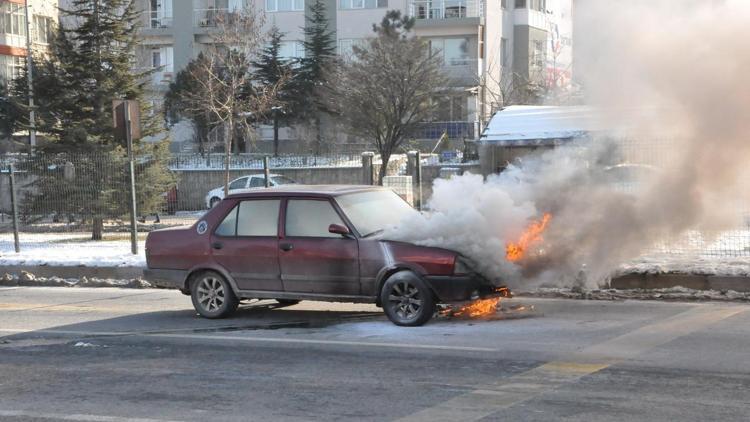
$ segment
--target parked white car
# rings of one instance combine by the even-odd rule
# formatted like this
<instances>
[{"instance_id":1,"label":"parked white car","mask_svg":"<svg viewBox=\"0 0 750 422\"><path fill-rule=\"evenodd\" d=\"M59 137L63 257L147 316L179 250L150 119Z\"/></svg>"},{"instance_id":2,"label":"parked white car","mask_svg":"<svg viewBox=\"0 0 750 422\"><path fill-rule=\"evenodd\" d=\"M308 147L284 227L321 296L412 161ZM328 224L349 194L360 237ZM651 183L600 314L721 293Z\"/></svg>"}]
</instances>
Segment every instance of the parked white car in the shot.
<instances>
[{"instance_id":1,"label":"parked white car","mask_svg":"<svg viewBox=\"0 0 750 422\"><path fill-rule=\"evenodd\" d=\"M265 188L265 179L263 174L257 174L255 175L244 176L230 181L228 188L229 188L229 194L242 190L258 188ZM224 186L220 186L208 192L205 198L206 205L209 209L224 198ZM270 186L275 186L291 184L295 184L295 181L285 176L277 174L271 174L269 177Z\"/></svg>"}]
</instances>

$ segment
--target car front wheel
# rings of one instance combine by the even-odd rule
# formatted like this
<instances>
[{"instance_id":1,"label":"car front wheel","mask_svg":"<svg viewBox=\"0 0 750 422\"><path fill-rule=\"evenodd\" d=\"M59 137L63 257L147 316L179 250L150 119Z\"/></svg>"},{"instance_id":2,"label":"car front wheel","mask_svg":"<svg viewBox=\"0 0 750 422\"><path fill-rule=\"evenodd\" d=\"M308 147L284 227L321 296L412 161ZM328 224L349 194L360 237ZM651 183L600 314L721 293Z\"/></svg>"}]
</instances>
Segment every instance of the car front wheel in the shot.
<instances>
[{"instance_id":1,"label":"car front wheel","mask_svg":"<svg viewBox=\"0 0 750 422\"><path fill-rule=\"evenodd\" d=\"M410 271L401 271L390 276L385 282L381 291L381 303L388 318L395 324L401 326L420 326L427 322L433 315L435 311L435 301L433 293L420 277Z\"/></svg>"},{"instance_id":2,"label":"car front wheel","mask_svg":"<svg viewBox=\"0 0 750 422\"><path fill-rule=\"evenodd\" d=\"M224 277L217 273L212 271L206 271L195 278L191 285L191 296L194 307L199 314L206 318L213 319L224 318L230 315L237 309L239 302L231 287Z\"/></svg>"}]
</instances>

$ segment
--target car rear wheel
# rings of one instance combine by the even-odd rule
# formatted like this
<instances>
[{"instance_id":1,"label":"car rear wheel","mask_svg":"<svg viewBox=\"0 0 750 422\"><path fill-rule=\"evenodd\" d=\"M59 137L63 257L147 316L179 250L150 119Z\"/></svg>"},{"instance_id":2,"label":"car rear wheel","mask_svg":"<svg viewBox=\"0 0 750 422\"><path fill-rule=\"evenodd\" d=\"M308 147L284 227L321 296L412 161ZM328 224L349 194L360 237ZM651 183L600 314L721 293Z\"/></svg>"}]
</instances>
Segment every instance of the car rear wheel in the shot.
<instances>
[{"instance_id":1,"label":"car rear wheel","mask_svg":"<svg viewBox=\"0 0 750 422\"><path fill-rule=\"evenodd\" d=\"M433 293L425 283L414 273L407 271L402 271L394 274L387 279L381 291L381 303L388 318L395 324L401 326L420 326L427 322L433 315L435 311L435 301Z\"/></svg>"},{"instance_id":2,"label":"car rear wheel","mask_svg":"<svg viewBox=\"0 0 750 422\"><path fill-rule=\"evenodd\" d=\"M213 208L221 199L217 197L212 197L209 202L209 208Z\"/></svg>"},{"instance_id":3,"label":"car rear wheel","mask_svg":"<svg viewBox=\"0 0 750 422\"><path fill-rule=\"evenodd\" d=\"M201 316L212 319L224 318L230 315L237 309L239 302L231 287L224 277L217 273L212 271L202 272L191 284L191 296L194 307Z\"/></svg>"}]
</instances>

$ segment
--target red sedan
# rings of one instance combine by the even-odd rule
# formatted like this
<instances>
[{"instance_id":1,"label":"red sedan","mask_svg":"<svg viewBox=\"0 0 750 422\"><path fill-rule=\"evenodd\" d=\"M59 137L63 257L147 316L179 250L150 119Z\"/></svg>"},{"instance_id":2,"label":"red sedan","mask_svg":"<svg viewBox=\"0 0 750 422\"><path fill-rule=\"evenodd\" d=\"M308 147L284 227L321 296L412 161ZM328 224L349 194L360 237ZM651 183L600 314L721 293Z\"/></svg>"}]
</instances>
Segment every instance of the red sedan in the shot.
<instances>
[{"instance_id":1,"label":"red sedan","mask_svg":"<svg viewBox=\"0 0 750 422\"><path fill-rule=\"evenodd\" d=\"M308 186L294 185L231 195L219 203L191 227L153 231L148 236L146 243L147 269L144 273L146 279L164 287L176 288L189 295L197 312L206 318L223 318L235 311L241 299L275 299L284 304L309 300L375 303L383 308L389 319L397 325L412 326L422 325L434 315L438 303L458 302L501 295L495 285L472 270L467 260L454 251L381 239L382 229L399 222L403 216L416 211L390 189L367 186Z\"/></svg>"}]
</instances>

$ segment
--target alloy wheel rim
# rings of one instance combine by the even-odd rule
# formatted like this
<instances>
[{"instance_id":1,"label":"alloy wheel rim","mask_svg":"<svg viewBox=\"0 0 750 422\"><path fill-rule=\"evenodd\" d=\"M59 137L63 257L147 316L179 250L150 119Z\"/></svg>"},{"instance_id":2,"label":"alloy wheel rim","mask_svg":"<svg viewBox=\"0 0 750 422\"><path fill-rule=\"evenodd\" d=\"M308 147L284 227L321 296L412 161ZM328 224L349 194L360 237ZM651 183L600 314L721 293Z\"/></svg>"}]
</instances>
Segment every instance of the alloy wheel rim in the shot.
<instances>
[{"instance_id":1,"label":"alloy wheel rim","mask_svg":"<svg viewBox=\"0 0 750 422\"><path fill-rule=\"evenodd\" d=\"M198 301L203 309L209 312L213 312L217 311L222 307L226 300L224 286L216 277L207 277L202 279L197 289L198 295Z\"/></svg>"},{"instance_id":2,"label":"alloy wheel rim","mask_svg":"<svg viewBox=\"0 0 750 422\"><path fill-rule=\"evenodd\" d=\"M394 284L389 294L388 300L396 314L400 319L408 320L416 318L419 314L422 308L422 300L420 292L418 288L405 281Z\"/></svg>"}]
</instances>

